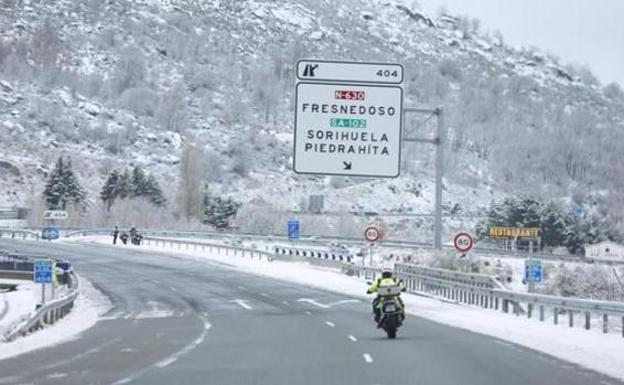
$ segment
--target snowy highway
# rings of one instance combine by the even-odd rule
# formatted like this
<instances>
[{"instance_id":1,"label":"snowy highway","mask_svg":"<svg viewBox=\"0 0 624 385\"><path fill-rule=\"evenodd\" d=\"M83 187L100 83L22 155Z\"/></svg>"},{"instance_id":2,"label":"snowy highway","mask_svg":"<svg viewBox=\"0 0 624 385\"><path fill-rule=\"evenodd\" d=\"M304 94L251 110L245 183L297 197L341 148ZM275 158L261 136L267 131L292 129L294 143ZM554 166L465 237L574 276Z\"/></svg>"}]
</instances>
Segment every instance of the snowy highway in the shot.
<instances>
[{"instance_id":1,"label":"snowy highway","mask_svg":"<svg viewBox=\"0 0 624 385\"><path fill-rule=\"evenodd\" d=\"M389 340L372 324L369 303L343 295L237 271L215 262L177 258L164 253L96 245L78 245L0 240L0 249L63 257L72 261L78 273L109 297L113 307L90 329L68 342L0 361L0 384L324 384L400 385L405 384L493 385L498 384L621 384L616 380L529 349L493 338L439 324L417 317L409 316L397 339Z\"/></svg>"}]
</instances>

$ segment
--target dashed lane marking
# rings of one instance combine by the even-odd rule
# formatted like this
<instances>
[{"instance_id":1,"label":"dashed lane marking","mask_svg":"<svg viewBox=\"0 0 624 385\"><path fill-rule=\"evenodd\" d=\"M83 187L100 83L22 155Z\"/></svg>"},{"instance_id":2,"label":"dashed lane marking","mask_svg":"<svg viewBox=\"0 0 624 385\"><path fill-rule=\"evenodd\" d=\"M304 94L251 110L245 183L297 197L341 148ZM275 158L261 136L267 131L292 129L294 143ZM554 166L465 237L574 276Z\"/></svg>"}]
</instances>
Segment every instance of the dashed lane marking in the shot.
<instances>
[{"instance_id":1,"label":"dashed lane marking","mask_svg":"<svg viewBox=\"0 0 624 385\"><path fill-rule=\"evenodd\" d=\"M365 361L365 362L370 363L374 362L373 361L373 359L371 355L367 353L365 353L364 355L363 353L363 357Z\"/></svg>"},{"instance_id":2,"label":"dashed lane marking","mask_svg":"<svg viewBox=\"0 0 624 385\"><path fill-rule=\"evenodd\" d=\"M348 337L351 341L356 342L358 341L357 338L352 335L349 335Z\"/></svg>"},{"instance_id":3,"label":"dashed lane marking","mask_svg":"<svg viewBox=\"0 0 624 385\"><path fill-rule=\"evenodd\" d=\"M325 321L325 324L330 327L335 327L335 324L329 321Z\"/></svg>"},{"instance_id":4,"label":"dashed lane marking","mask_svg":"<svg viewBox=\"0 0 624 385\"><path fill-rule=\"evenodd\" d=\"M239 299L235 299L230 302L232 302L237 304L241 307L247 310L251 310L253 309L252 306L251 306L247 304L247 300Z\"/></svg>"}]
</instances>

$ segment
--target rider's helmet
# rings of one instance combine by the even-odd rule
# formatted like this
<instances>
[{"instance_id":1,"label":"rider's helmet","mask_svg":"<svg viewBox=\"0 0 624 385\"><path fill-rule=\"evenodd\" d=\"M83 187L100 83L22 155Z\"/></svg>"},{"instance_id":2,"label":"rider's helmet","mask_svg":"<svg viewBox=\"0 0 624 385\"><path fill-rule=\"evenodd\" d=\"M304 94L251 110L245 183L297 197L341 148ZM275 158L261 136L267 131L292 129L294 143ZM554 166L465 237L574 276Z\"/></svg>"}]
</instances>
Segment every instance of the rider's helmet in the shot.
<instances>
[{"instance_id":1,"label":"rider's helmet","mask_svg":"<svg viewBox=\"0 0 624 385\"><path fill-rule=\"evenodd\" d=\"M393 275L393 271L390 269L384 269L382 272L382 278L392 278Z\"/></svg>"}]
</instances>

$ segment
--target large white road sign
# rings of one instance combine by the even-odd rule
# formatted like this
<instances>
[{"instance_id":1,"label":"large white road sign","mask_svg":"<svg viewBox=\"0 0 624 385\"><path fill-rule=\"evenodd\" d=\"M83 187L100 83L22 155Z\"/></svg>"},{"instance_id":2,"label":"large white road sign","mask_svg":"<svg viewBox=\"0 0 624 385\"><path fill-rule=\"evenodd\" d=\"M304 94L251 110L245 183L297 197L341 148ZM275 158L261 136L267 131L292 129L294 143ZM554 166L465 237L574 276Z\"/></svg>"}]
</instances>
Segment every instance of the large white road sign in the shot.
<instances>
[{"instance_id":1,"label":"large white road sign","mask_svg":"<svg viewBox=\"0 0 624 385\"><path fill-rule=\"evenodd\" d=\"M294 168L296 173L384 177L395 177L399 175L402 119L402 88L398 86L319 83L300 82L296 89Z\"/></svg>"}]
</instances>

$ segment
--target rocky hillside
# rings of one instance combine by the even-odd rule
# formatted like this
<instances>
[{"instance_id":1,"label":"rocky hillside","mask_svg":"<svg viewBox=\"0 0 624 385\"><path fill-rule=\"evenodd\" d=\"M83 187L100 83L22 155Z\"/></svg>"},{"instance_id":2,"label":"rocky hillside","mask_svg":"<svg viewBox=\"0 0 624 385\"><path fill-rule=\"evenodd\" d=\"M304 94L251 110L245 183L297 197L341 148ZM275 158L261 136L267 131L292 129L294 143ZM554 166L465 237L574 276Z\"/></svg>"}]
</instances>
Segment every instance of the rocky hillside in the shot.
<instances>
[{"instance_id":1,"label":"rocky hillside","mask_svg":"<svg viewBox=\"0 0 624 385\"><path fill-rule=\"evenodd\" d=\"M296 176L291 170L294 63L300 58L313 58L400 62L406 66L406 106L444 106L448 112L449 131L445 211L460 215L480 214L492 199L507 193L526 192L550 198L565 196L611 208L607 214L621 221L624 180L624 95L618 85L601 86L591 73L562 64L557 58L534 49L518 51L505 46L502 36L480 31L477 22L448 15L432 17L392 0L201 1L183 0L95 0L69 1L2 0L0 10L0 205L29 205L39 193L58 155L69 155L94 207L99 206L98 193L111 169L141 165L163 183L170 202L168 210L175 211L182 153L193 149L197 165L194 176L216 193L235 197L251 210L296 210L308 194L324 194L329 210L426 213L432 210L432 150L426 146L406 146L402 176L394 181ZM434 128L424 125L422 135L432 134Z\"/></svg>"}]
</instances>

